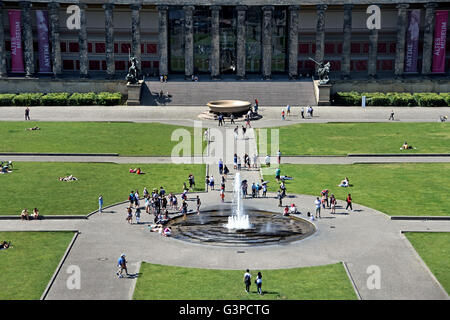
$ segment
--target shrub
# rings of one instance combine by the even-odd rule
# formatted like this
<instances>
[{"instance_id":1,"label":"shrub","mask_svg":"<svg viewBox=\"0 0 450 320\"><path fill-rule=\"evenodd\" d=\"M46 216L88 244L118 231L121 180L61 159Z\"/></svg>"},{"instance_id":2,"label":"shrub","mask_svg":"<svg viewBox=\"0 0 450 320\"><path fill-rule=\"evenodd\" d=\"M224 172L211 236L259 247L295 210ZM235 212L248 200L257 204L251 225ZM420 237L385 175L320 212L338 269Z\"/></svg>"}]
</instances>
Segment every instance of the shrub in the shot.
<instances>
[{"instance_id":1,"label":"shrub","mask_svg":"<svg viewBox=\"0 0 450 320\"><path fill-rule=\"evenodd\" d=\"M13 99L13 104L16 106L36 106L40 105L40 100L43 94L41 93L23 93L16 95Z\"/></svg>"},{"instance_id":2,"label":"shrub","mask_svg":"<svg viewBox=\"0 0 450 320\"><path fill-rule=\"evenodd\" d=\"M446 103L447 106L450 106L450 93L440 93L440 94L444 99Z\"/></svg>"},{"instance_id":3,"label":"shrub","mask_svg":"<svg viewBox=\"0 0 450 320\"><path fill-rule=\"evenodd\" d=\"M417 103L412 94L408 93L391 93L386 95L390 98L390 105L393 106L417 106Z\"/></svg>"},{"instance_id":4,"label":"shrub","mask_svg":"<svg viewBox=\"0 0 450 320\"><path fill-rule=\"evenodd\" d=\"M436 93L418 93L413 95L416 101L418 106L427 107L444 106L448 105L447 104L444 98L444 97Z\"/></svg>"},{"instance_id":5,"label":"shrub","mask_svg":"<svg viewBox=\"0 0 450 320\"><path fill-rule=\"evenodd\" d=\"M69 94L70 93L49 93L42 97L41 98L41 105L48 106L64 106L68 104Z\"/></svg>"},{"instance_id":6,"label":"shrub","mask_svg":"<svg viewBox=\"0 0 450 320\"><path fill-rule=\"evenodd\" d=\"M113 93L105 92L101 92L97 94L97 99L96 103L99 105L108 106L117 105L121 103L122 97L121 93Z\"/></svg>"},{"instance_id":7,"label":"shrub","mask_svg":"<svg viewBox=\"0 0 450 320\"><path fill-rule=\"evenodd\" d=\"M72 106L81 106L92 105L96 104L97 97L95 93L91 92L87 93L73 93L70 97L68 101L68 104Z\"/></svg>"},{"instance_id":8,"label":"shrub","mask_svg":"<svg viewBox=\"0 0 450 320\"><path fill-rule=\"evenodd\" d=\"M13 104L13 100L16 95L14 94L0 94L0 106L12 106Z\"/></svg>"},{"instance_id":9,"label":"shrub","mask_svg":"<svg viewBox=\"0 0 450 320\"><path fill-rule=\"evenodd\" d=\"M349 106L361 105L361 94L356 92L337 92L334 96L334 100L336 105Z\"/></svg>"}]
</instances>

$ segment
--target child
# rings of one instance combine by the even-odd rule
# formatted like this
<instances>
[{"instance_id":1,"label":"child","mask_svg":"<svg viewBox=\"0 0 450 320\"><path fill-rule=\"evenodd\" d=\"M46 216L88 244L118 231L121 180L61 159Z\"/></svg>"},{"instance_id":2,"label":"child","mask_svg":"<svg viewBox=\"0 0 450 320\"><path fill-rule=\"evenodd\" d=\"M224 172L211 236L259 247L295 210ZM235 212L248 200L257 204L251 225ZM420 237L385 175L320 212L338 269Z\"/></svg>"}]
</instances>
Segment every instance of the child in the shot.
<instances>
[{"instance_id":1,"label":"child","mask_svg":"<svg viewBox=\"0 0 450 320\"><path fill-rule=\"evenodd\" d=\"M220 192L220 197L222 202L224 202L224 200L225 194L223 188Z\"/></svg>"}]
</instances>

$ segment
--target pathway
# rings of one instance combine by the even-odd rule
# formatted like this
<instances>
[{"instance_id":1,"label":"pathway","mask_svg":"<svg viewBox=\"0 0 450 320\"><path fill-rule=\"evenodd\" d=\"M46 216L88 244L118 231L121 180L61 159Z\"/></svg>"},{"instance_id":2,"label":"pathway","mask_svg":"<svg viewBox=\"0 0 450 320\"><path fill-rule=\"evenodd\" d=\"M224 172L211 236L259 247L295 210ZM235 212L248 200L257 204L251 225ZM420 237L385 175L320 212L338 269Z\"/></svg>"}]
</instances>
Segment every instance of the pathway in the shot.
<instances>
[{"instance_id":1,"label":"pathway","mask_svg":"<svg viewBox=\"0 0 450 320\"><path fill-rule=\"evenodd\" d=\"M147 225L152 218L143 213L143 224L128 225L125 220L125 203L108 208L105 212L92 215L88 220L49 220L25 222L16 220L0 220L0 231L10 230L79 230L80 234L49 291L47 299L131 299L136 278L117 279L115 275L117 259L122 252L126 252L129 263L129 273L137 273L140 261L169 265L208 268L233 269L265 269L315 266L345 261L363 299L449 299L448 294L444 292L406 240L401 231L413 230L450 232L450 221L391 221L388 216L375 210L355 204L354 211L347 215L342 208L338 208L336 215L331 215L326 209L321 220L316 221L317 232L309 238L288 244L246 248L220 247L188 243L149 232ZM240 155L247 151L251 157L257 151L253 130L248 130L248 139L238 139L237 144L233 145L234 137L220 128L219 130L227 139L215 139L212 131L209 156L223 156L231 172L227 181L226 189L231 191L235 172L232 163L233 150ZM280 212L275 194L271 193L267 198L245 199L245 206L249 208ZM81 269L81 290L69 290L65 284L69 276L66 271L70 265L78 265ZM295 202L304 217L307 211L313 211L314 196L293 195L285 201ZM381 269L381 288L370 290L367 285L367 268L374 265ZM220 205L218 190L199 194L205 209ZM241 170L241 179L247 179L250 183L261 179L259 170ZM209 173L216 178L216 186L220 186L217 164L209 165ZM190 194L189 209L196 208L193 199L197 194ZM228 191L224 206L228 206L232 199L232 194ZM221 154L220 150L226 150L226 154Z\"/></svg>"}]
</instances>

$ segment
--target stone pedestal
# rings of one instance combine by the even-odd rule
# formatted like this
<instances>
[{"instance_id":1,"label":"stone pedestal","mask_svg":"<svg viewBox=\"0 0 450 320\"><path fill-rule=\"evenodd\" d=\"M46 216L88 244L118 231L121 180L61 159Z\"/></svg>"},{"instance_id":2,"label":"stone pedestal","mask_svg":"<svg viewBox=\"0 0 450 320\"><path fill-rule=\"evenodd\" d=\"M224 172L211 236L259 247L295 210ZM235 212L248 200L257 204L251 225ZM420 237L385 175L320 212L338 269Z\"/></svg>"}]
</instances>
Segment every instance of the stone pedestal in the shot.
<instances>
[{"instance_id":1,"label":"stone pedestal","mask_svg":"<svg viewBox=\"0 0 450 320\"><path fill-rule=\"evenodd\" d=\"M138 83L134 84L127 83L128 98L126 104L128 106L136 106L141 105L141 100L142 86L144 82L143 80L139 80Z\"/></svg>"},{"instance_id":2,"label":"stone pedestal","mask_svg":"<svg viewBox=\"0 0 450 320\"><path fill-rule=\"evenodd\" d=\"M331 105L331 91L332 85L330 84L319 84L319 80L314 80L314 89L318 107L319 106L327 106Z\"/></svg>"}]
</instances>

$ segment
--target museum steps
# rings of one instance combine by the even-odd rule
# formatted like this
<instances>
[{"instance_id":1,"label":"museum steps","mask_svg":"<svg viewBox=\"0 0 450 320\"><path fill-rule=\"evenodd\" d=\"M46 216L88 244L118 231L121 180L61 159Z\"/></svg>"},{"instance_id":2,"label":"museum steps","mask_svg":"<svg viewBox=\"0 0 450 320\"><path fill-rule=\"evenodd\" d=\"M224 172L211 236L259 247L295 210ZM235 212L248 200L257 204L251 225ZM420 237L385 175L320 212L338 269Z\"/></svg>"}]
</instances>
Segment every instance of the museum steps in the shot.
<instances>
[{"instance_id":1,"label":"museum steps","mask_svg":"<svg viewBox=\"0 0 450 320\"><path fill-rule=\"evenodd\" d=\"M158 81L146 81L143 90L141 104L151 106L163 105L178 106L204 106L208 101L226 99L244 100L254 103L255 98L258 99L260 106L285 106L288 104L293 106L304 105L317 105L312 81L214 81L201 81L197 82L187 81L170 81L166 83L161 83ZM164 94L163 97L158 96L162 90ZM169 97L166 96L168 91Z\"/></svg>"}]
</instances>

